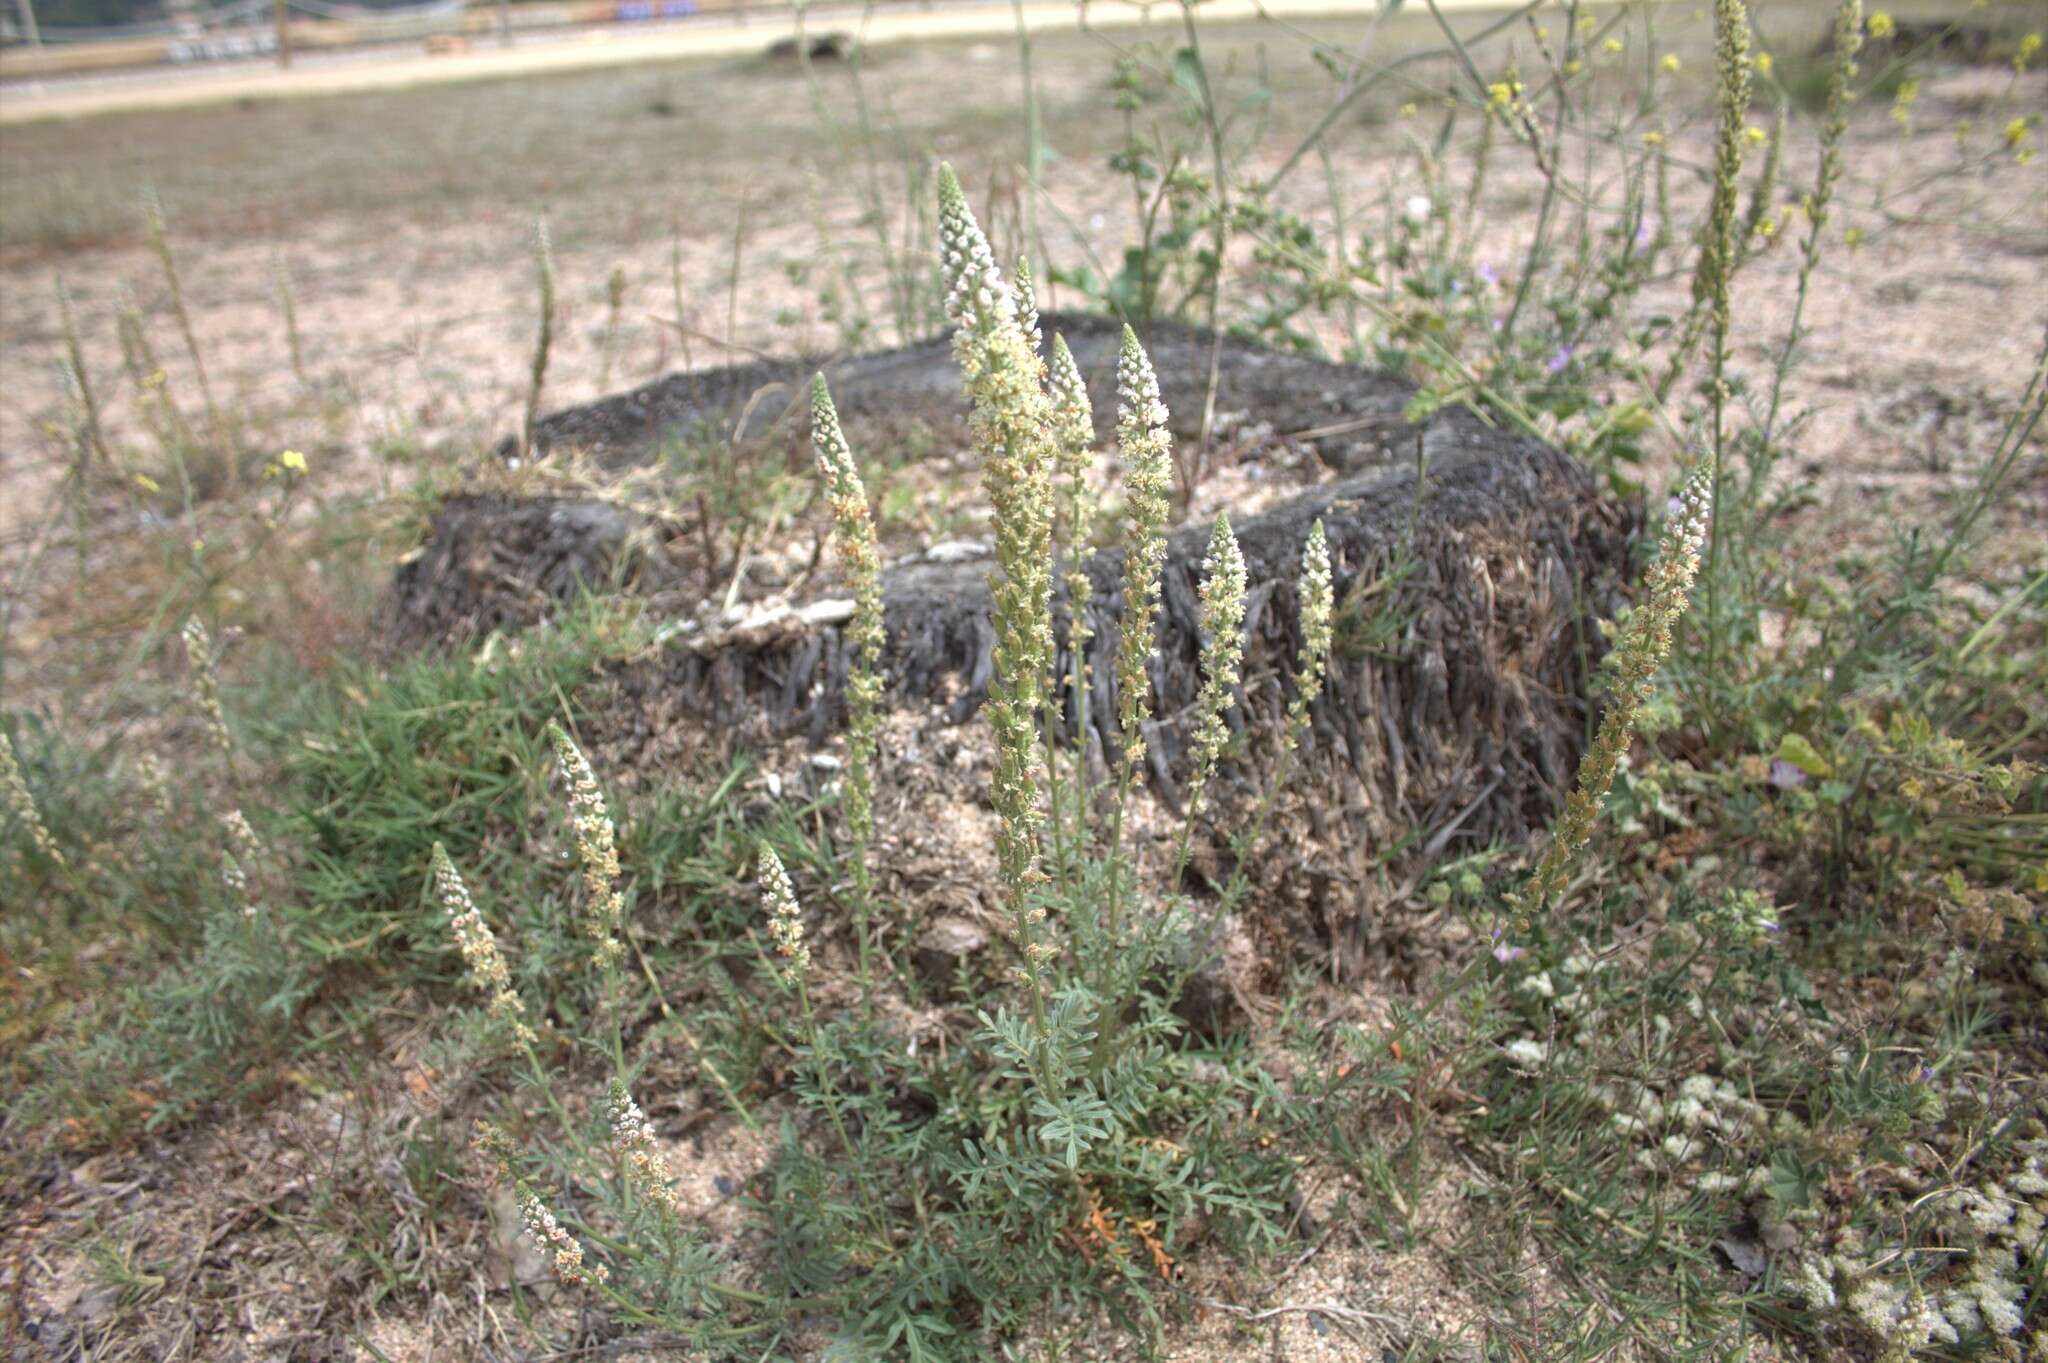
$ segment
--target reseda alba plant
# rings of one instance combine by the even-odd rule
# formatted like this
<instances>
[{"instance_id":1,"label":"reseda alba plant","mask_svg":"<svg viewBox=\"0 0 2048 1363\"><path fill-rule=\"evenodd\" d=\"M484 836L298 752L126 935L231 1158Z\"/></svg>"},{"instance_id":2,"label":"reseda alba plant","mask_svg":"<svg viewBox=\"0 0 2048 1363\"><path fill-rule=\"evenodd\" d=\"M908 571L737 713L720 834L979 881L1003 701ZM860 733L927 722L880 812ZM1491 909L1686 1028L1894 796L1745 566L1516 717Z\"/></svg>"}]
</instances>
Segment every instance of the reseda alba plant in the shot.
<instances>
[{"instance_id":1,"label":"reseda alba plant","mask_svg":"<svg viewBox=\"0 0 2048 1363\"><path fill-rule=\"evenodd\" d=\"M860 473L822 375L811 390L812 440L852 593L845 849L862 1006L840 1016L815 1006L813 944L794 879L769 847L759 849L758 988L793 1004L769 1030L790 1064L789 1100L761 1207L776 1250L769 1282L745 1286L692 1228L652 1126L633 1098L623 961L631 957L617 832L596 773L564 729L550 729L583 878L581 915L598 1006L585 1045L611 1070L602 1126L570 1110L552 1057L566 1040L527 1012L494 934L444 851L434 851L432 879L487 1030L517 1055L556 1135L541 1141L512 1134L540 1113L487 1124L478 1138L487 1174L510 1188L524 1228L561 1279L603 1299L624 1318L662 1324L713 1350L745 1341L750 1357L802 1317L828 1317L845 1357L974 1358L1050 1293L1147 1316L1191 1226L1250 1252L1273 1243L1294 1165L1240 1134L1270 1084L1237 1064L1194 1067L1173 1004L1207 948L1185 900L1147 887L1125 838L1125 815L1142 765L1173 456L1157 379L1136 335L1126 330L1118 363L1118 455L1124 481L1123 610L1113 656L1119 748L1102 792L1052 716L1061 687L1085 694L1086 570L1098 499L1088 482L1094 431L1084 384L1064 339L1044 346L1026 267L1005 278L949 167L939 175L941 269L995 528L994 678L985 710L998 753L991 787L1001 892L1013 954L1008 985L982 1001L968 1045L918 1051L879 1022L876 996L892 986L873 944L889 906L876 901L870 858L885 636L881 565ZM1205 564L1203 668L1190 825L1224 750L1244 649L1245 563L1227 519L1218 518ZM1304 637L1283 744L1297 746L1325 670L1333 605L1328 551L1319 523L1304 550ZM1070 593L1072 674L1053 677L1055 583ZM712 1075L739 1118L754 1126L733 1081Z\"/></svg>"}]
</instances>

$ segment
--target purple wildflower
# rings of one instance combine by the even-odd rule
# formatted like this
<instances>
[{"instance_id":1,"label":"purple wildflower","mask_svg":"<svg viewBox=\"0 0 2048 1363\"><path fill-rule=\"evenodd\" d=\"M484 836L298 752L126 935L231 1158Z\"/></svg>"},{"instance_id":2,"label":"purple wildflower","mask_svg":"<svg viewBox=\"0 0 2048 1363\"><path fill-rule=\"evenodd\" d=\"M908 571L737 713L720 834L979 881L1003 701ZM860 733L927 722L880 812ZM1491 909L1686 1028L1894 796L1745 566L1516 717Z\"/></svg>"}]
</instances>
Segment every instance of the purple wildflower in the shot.
<instances>
[{"instance_id":1,"label":"purple wildflower","mask_svg":"<svg viewBox=\"0 0 2048 1363\"><path fill-rule=\"evenodd\" d=\"M1768 776L1769 785L1782 790L1792 789L1804 784L1808 779L1806 773L1791 763L1781 760L1774 760L1771 764Z\"/></svg>"},{"instance_id":2,"label":"purple wildflower","mask_svg":"<svg viewBox=\"0 0 2048 1363\"><path fill-rule=\"evenodd\" d=\"M1575 347L1568 344L1559 348L1546 364L1546 371L1553 376L1563 373L1571 362Z\"/></svg>"},{"instance_id":3,"label":"purple wildflower","mask_svg":"<svg viewBox=\"0 0 2048 1363\"><path fill-rule=\"evenodd\" d=\"M1489 286L1497 284L1500 277L1499 272L1496 267L1489 262L1481 262L1477 268L1476 272L1480 280Z\"/></svg>"}]
</instances>

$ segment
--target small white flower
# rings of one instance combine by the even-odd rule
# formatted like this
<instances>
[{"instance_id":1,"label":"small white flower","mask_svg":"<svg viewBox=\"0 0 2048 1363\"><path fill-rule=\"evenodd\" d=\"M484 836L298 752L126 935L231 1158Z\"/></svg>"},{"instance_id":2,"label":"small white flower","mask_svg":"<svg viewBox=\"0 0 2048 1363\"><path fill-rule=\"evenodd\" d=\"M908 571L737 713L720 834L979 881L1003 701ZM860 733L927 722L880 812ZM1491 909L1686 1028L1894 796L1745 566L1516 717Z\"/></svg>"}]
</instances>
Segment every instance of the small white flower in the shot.
<instances>
[{"instance_id":1,"label":"small white flower","mask_svg":"<svg viewBox=\"0 0 2048 1363\"><path fill-rule=\"evenodd\" d=\"M1666 1154L1675 1161L1683 1162L1691 1158L1702 1147L1691 1138L1681 1134L1673 1134L1665 1138L1661 1147Z\"/></svg>"},{"instance_id":2,"label":"small white flower","mask_svg":"<svg viewBox=\"0 0 2048 1363\"><path fill-rule=\"evenodd\" d=\"M1429 219L1433 211L1433 202L1428 196L1417 194L1409 197L1405 204L1405 215L1410 224L1421 225Z\"/></svg>"},{"instance_id":3,"label":"small white flower","mask_svg":"<svg viewBox=\"0 0 2048 1363\"><path fill-rule=\"evenodd\" d=\"M1793 1294L1803 1298L1810 1308L1817 1310L1830 1309L1837 1305L1837 1295L1833 1285L1831 1272L1822 1261L1808 1259L1801 1263L1798 1274L1794 1276L1788 1285Z\"/></svg>"},{"instance_id":4,"label":"small white flower","mask_svg":"<svg viewBox=\"0 0 2048 1363\"><path fill-rule=\"evenodd\" d=\"M1538 1067L1549 1059L1549 1048L1541 1042L1527 1038L1520 1038L1506 1044L1503 1049L1506 1055L1517 1064L1526 1067Z\"/></svg>"}]
</instances>

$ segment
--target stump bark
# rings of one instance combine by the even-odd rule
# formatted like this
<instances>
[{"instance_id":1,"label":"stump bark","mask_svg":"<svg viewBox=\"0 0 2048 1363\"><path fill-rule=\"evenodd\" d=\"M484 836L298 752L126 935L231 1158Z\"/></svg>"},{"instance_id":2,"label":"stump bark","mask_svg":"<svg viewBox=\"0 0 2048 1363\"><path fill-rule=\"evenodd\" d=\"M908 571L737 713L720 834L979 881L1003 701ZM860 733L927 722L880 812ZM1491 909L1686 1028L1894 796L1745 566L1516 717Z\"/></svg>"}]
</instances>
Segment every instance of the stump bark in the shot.
<instances>
[{"instance_id":1,"label":"stump bark","mask_svg":"<svg viewBox=\"0 0 2048 1363\"><path fill-rule=\"evenodd\" d=\"M1415 390L1400 378L1229 342L1223 352L1216 410L1312 449L1330 475L1236 524L1248 568L1246 688L1231 720L1241 731L1270 728L1287 706L1299 636L1297 581L1300 550L1313 520L1325 521L1339 605L1337 649L1315 715L1309 778L1330 781L1333 816L1373 839L1413 838L1416 851L1451 837L1516 837L1545 822L1571 776L1588 724L1586 682L1601 649L1595 620L1617 606L1633 518L1564 453L1451 408L1412 424L1401 414ZM650 543L681 533L603 504L487 495L449 500L421 552L400 570L392 604L399 631L417 637L522 623L581 581L678 590ZM643 733L687 723L745 739L826 742L839 725L847 663L843 604L828 590L727 625L695 619L658 656L622 665L608 685L608 724ZM801 450L804 365L753 365L668 379L540 422L537 449L576 449L614 468L645 462L678 433L719 429ZM967 720L986 693L992 669L987 559L901 560L885 576L888 692L892 704L932 706L950 724ZM1171 537L1151 680L1156 720L1147 736L1149 775L1159 796L1176 800L1199 673L1199 579L1208 528L1189 524ZM944 340L827 366L855 450L870 451L911 413L944 431L965 429L963 402ZM1117 750L1113 659L1121 612L1121 550L1102 550L1089 559L1092 685L1081 714L1062 699L1061 723L1103 755ZM1181 438L1199 421L1208 372L1209 338L1187 328L1159 326L1147 337ZM1112 422L1115 327L1099 319L1047 315L1044 329L1066 333L1090 381L1100 427ZM1265 763L1272 745L1252 742L1237 778ZM1063 672L1069 633L1062 601L1056 629Z\"/></svg>"}]
</instances>

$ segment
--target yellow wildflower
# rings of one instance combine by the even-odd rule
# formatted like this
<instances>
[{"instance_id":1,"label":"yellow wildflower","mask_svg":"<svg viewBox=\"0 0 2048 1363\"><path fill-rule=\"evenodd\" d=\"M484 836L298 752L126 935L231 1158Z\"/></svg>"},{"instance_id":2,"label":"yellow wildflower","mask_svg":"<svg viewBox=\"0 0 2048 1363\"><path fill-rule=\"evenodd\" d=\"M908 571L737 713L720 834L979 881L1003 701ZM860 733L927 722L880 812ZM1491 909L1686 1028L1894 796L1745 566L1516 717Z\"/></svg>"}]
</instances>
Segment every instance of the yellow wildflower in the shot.
<instances>
[{"instance_id":1,"label":"yellow wildflower","mask_svg":"<svg viewBox=\"0 0 2048 1363\"><path fill-rule=\"evenodd\" d=\"M1660 65L1665 72L1674 74L1680 71L1682 65L1676 53L1667 53L1661 60Z\"/></svg>"},{"instance_id":2,"label":"yellow wildflower","mask_svg":"<svg viewBox=\"0 0 2048 1363\"><path fill-rule=\"evenodd\" d=\"M1752 144L1760 144L1766 141L1766 135L1762 129L1753 125L1745 127L1743 134L1745 140Z\"/></svg>"},{"instance_id":3,"label":"yellow wildflower","mask_svg":"<svg viewBox=\"0 0 2048 1363\"><path fill-rule=\"evenodd\" d=\"M1612 54L1620 53L1624 46L1622 40L1613 36L1605 40L1604 49L1607 53Z\"/></svg>"},{"instance_id":4,"label":"yellow wildflower","mask_svg":"<svg viewBox=\"0 0 2048 1363\"><path fill-rule=\"evenodd\" d=\"M154 493L160 491L160 485L148 475L143 473L138 473L133 476L136 484L143 492Z\"/></svg>"},{"instance_id":5,"label":"yellow wildflower","mask_svg":"<svg viewBox=\"0 0 2048 1363\"><path fill-rule=\"evenodd\" d=\"M277 463L281 468L289 472L304 475L308 470L306 458L302 453L291 449L287 449L278 456Z\"/></svg>"},{"instance_id":6,"label":"yellow wildflower","mask_svg":"<svg viewBox=\"0 0 2048 1363\"><path fill-rule=\"evenodd\" d=\"M2025 116L2013 118L2004 129L2004 140L2007 147L2016 148L2029 137L2029 124Z\"/></svg>"},{"instance_id":7,"label":"yellow wildflower","mask_svg":"<svg viewBox=\"0 0 2048 1363\"><path fill-rule=\"evenodd\" d=\"M1772 75L1774 63L1772 55L1767 52L1760 52L1755 57L1754 64L1758 73L1767 78Z\"/></svg>"},{"instance_id":8,"label":"yellow wildflower","mask_svg":"<svg viewBox=\"0 0 2048 1363\"><path fill-rule=\"evenodd\" d=\"M2023 74L2043 46L2043 35L2038 32L2030 32L2021 38L2012 63L2016 74Z\"/></svg>"},{"instance_id":9,"label":"yellow wildflower","mask_svg":"<svg viewBox=\"0 0 2048 1363\"><path fill-rule=\"evenodd\" d=\"M1873 40L1882 41L1895 35L1895 23L1887 11L1877 11L1872 14L1867 23L1867 34Z\"/></svg>"}]
</instances>

